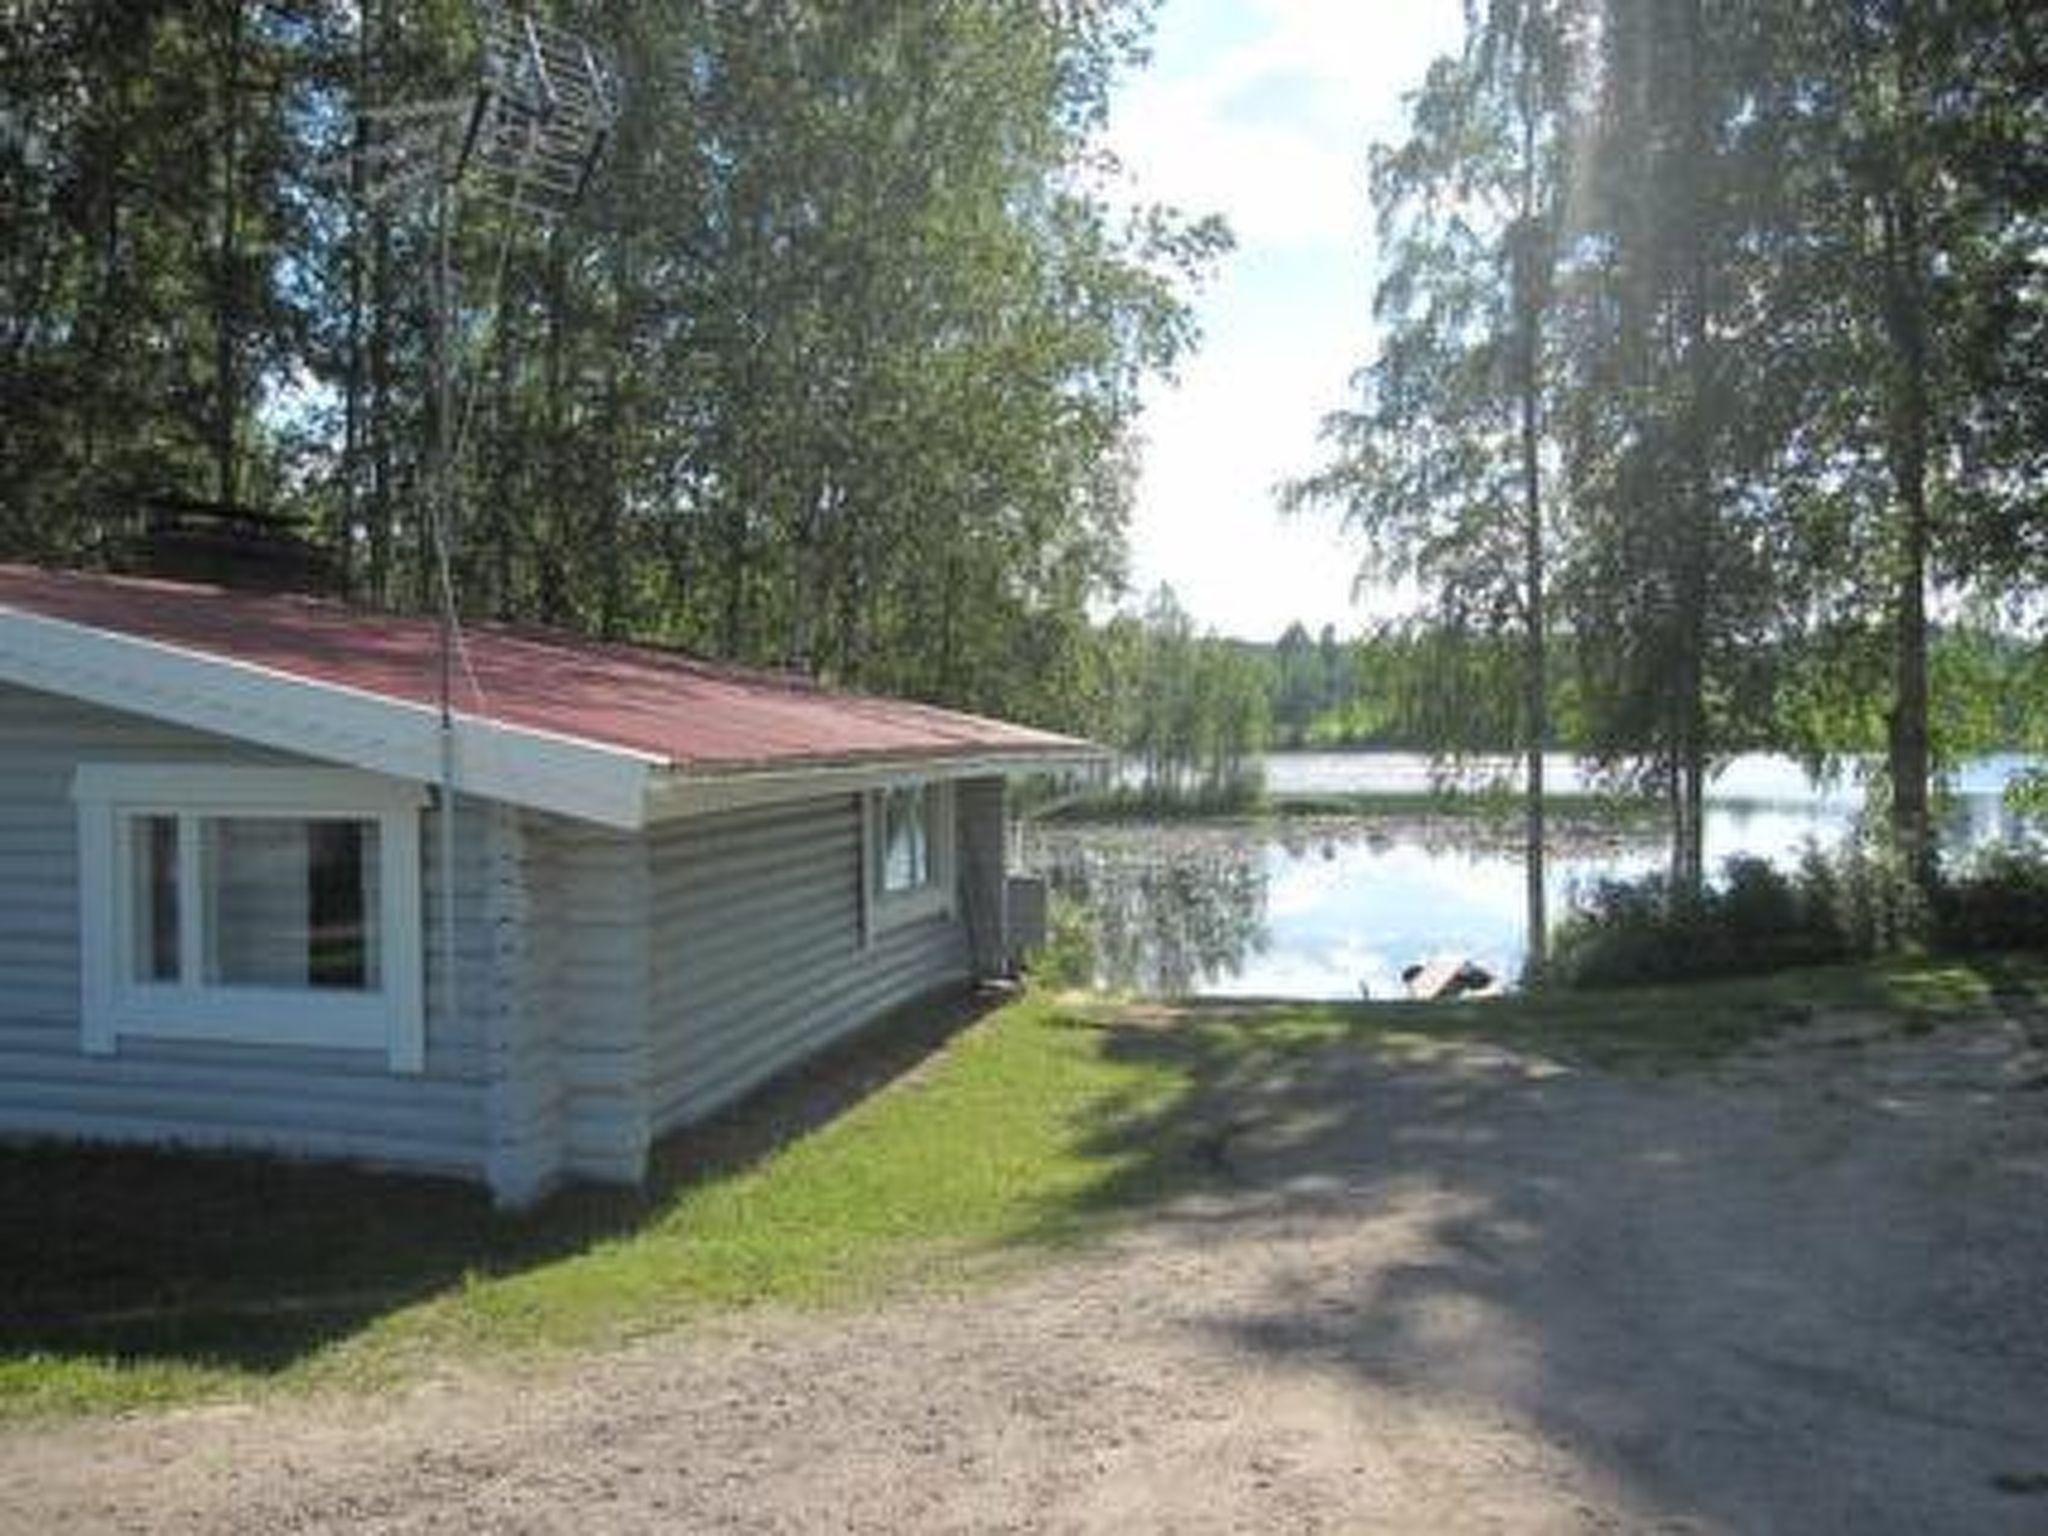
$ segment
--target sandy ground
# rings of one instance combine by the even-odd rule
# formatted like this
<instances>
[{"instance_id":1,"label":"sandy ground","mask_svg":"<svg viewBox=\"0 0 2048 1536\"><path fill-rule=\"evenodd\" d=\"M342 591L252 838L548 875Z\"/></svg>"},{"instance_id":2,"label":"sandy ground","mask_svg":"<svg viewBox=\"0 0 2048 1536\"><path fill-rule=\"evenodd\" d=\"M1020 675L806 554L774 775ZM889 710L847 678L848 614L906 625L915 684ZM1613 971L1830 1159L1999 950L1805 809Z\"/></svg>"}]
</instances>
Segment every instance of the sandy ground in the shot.
<instances>
[{"instance_id":1,"label":"sandy ground","mask_svg":"<svg viewBox=\"0 0 2048 1536\"><path fill-rule=\"evenodd\" d=\"M391 1398L300 1401L15 1432L0 1438L0 1527L10 1531L1017 1531L1295 1531L2048 1532L2048 1101L2041 1058L2010 1025L1908 1039L1832 1025L1705 1075L1654 1082L1559 1070L1535 1057L1471 1046L1416 1060L1337 1052L1280 1080L1217 1081L1203 1102L1218 1183L1092 1249L965 1296L919 1297L853 1316L756 1315L546 1372L437 1382Z\"/></svg>"}]
</instances>

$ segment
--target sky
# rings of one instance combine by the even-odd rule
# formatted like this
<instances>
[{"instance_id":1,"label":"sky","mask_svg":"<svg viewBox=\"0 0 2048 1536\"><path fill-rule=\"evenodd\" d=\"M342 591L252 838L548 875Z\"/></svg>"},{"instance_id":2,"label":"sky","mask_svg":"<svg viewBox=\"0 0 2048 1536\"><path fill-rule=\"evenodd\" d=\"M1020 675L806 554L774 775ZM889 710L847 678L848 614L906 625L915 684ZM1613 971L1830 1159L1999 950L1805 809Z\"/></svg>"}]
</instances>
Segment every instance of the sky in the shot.
<instances>
[{"instance_id":1,"label":"sky","mask_svg":"<svg viewBox=\"0 0 2048 1536\"><path fill-rule=\"evenodd\" d=\"M1131 533L1133 600L1168 582L1199 625L1243 638L1274 639L1292 619L1353 634L1374 608L1351 593L1360 552L1331 511L1282 518L1274 487L1321 465L1317 429L1324 415L1346 402L1350 374L1370 355L1371 250L1366 171L1369 145L1398 136L1403 95L1419 83L1430 60L1460 41L1460 0L1163 0L1151 65L1122 82L1107 133L1133 197L1228 219L1238 244L1196 300L1204 341L1173 383L1150 388L1143 419L1141 472Z\"/></svg>"}]
</instances>

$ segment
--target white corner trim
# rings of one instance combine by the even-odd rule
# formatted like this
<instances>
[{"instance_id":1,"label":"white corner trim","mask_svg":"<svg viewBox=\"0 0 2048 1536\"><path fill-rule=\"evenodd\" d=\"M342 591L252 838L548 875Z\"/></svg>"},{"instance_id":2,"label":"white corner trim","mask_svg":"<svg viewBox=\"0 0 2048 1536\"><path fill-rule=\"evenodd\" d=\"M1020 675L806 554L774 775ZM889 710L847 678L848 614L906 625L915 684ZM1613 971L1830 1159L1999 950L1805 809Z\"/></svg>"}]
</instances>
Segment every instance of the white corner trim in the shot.
<instances>
[{"instance_id":1,"label":"white corner trim","mask_svg":"<svg viewBox=\"0 0 2048 1536\"><path fill-rule=\"evenodd\" d=\"M438 783L442 771L440 714L432 707L63 620L0 607L0 680L289 752L404 779ZM649 778L665 758L562 734L493 722L457 711L454 721L455 790L634 831L647 822Z\"/></svg>"},{"instance_id":2,"label":"white corner trim","mask_svg":"<svg viewBox=\"0 0 2048 1536\"><path fill-rule=\"evenodd\" d=\"M423 786L348 770L161 764L86 763L76 769L71 790L78 817L82 1049L89 1054L113 1054L123 1036L384 1051L391 1071L417 1075L426 1065L420 826ZM252 815L315 819L338 817L374 819L379 826L382 983L376 992L348 993L305 988L209 987L192 978L198 969L200 896L196 826L202 816ZM180 864L181 968L186 979L176 983L137 983L124 973L132 920L124 905L133 887L124 819L143 814L176 815L184 826Z\"/></svg>"}]
</instances>

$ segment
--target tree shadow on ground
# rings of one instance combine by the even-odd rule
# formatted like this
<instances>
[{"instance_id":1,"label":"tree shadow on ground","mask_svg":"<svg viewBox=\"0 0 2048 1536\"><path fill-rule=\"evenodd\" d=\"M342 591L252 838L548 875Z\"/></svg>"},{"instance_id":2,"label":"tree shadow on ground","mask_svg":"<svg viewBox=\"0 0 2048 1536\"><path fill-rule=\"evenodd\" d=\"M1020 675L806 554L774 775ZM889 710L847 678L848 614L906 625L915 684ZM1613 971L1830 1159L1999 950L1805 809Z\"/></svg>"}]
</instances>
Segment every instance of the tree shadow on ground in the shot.
<instances>
[{"instance_id":1,"label":"tree shadow on ground","mask_svg":"<svg viewBox=\"0 0 2048 1536\"><path fill-rule=\"evenodd\" d=\"M1329 1376L1451 1416L1473 1435L1546 1446L1648 1529L2037 1531L2048 1527L2048 1314L2038 1290L2048 1271L2048 1134L2035 1095L2005 1090L1980 1049L1983 1031L2003 1023L1991 971L1993 1003L1974 1026L1883 1035L1861 1052L1790 1044L1790 1081L1618 1078L1480 1040L1390 1038L1369 1007L1326 1012L1330 1028L1271 1036L1231 1003L1160 1009L1151 1020L1080 1019L1114 1059L1175 1063L1188 1086L1156 1112L1105 1118L1089 1134L1123 1172L1088 1197L1105 1208L1182 1179L1188 1192L1167 1205L1160 1241L1257 1249L1256 1293L1187 1298L1188 1326L1266 1364ZM1914 1051L1940 1053L1951 1036L1966 1069L1916 1075Z\"/></svg>"},{"instance_id":2,"label":"tree shadow on ground","mask_svg":"<svg viewBox=\"0 0 2048 1536\"><path fill-rule=\"evenodd\" d=\"M1009 998L987 991L909 1005L712 1117L656 1144L644 1188L570 1185L523 1213L496 1210L485 1190L466 1182L259 1156L59 1144L0 1145L0 1364L42 1355L171 1363L263 1374L283 1371L401 1309L482 1277L506 1276L554 1262L644 1227L691 1187L744 1171L924 1063L961 1031Z\"/></svg>"}]
</instances>

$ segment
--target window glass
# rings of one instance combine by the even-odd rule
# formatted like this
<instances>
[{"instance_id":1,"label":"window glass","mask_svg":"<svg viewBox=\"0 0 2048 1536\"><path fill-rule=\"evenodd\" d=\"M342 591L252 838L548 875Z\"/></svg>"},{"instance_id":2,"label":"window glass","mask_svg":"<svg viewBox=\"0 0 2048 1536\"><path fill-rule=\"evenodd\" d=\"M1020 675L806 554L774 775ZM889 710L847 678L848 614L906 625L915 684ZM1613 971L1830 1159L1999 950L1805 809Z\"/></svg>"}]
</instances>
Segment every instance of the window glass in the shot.
<instances>
[{"instance_id":1,"label":"window glass","mask_svg":"<svg viewBox=\"0 0 2048 1536\"><path fill-rule=\"evenodd\" d=\"M349 770L191 763L80 763L72 780L80 855L80 1044L90 1055L116 1055L127 1036L382 1052L394 1073L426 1070L419 810L427 799L421 786Z\"/></svg>"},{"instance_id":2,"label":"window glass","mask_svg":"<svg viewBox=\"0 0 2048 1536\"><path fill-rule=\"evenodd\" d=\"M258 817L208 817L200 822L200 883L203 901L204 980L207 985L374 990L380 983L378 826L367 820L300 820Z\"/></svg>"},{"instance_id":3,"label":"window glass","mask_svg":"<svg viewBox=\"0 0 2048 1536\"><path fill-rule=\"evenodd\" d=\"M891 894L925 887L931 880L927 792L921 785L886 791L883 806L882 890Z\"/></svg>"},{"instance_id":4,"label":"window glass","mask_svg":"<svg viewBox=\"0 0 2048 1536\"><path fill-rule=\"evenodd\" d=\"M134 980L145 982L177 982L180 968L180 940L178 860L179 822L175 816L153 815L133 817L129 830L133 889L131 895L133 950L130 966Z\"/></svg>"},{"instance_id":5,"label":"window glass","mask_svg":"<svg viewBox=\"0 0 2048 1536\"><path fill-rule=\"evenodd\" d=\"M382 930L380 918L379 829L374 823L350 821L316 821L309 824L309 982L314 986L374 990L380 983L377 942Z\"/></svg>"}]
</instances>

